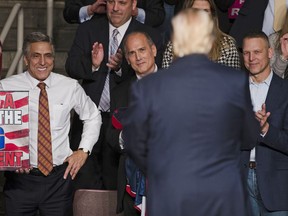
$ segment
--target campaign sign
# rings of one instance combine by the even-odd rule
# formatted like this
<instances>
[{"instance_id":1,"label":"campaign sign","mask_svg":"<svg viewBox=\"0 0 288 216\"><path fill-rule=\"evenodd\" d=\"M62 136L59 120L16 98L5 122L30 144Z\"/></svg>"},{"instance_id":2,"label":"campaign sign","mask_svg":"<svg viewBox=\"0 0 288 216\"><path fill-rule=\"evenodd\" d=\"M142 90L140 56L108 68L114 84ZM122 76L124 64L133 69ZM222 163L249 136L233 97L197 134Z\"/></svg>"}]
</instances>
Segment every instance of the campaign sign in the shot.
<instances>
[{"instance_id":1,"label":"campaign sign","mask_svg":"<svg viewBox=\"0 0 288 216\"><path fill-rule=\"evenodd\" d=\"M228 15L229 19L236 19L236 18L238 15L241 8L245 2L245 0L235 0L233 4L228 10Z\"/></svg>"},{"instance_id":2,"label":"campaign sign","mask_svg":"<svg viewBox=\"0 0 288 216\"><path fill-rule=\"evenodd\" d=\"M29 91L0 91L0 171L5 170L15 170L21 168L29 168L30 164L29 159L29 117L28 113L29 97Z\"/></svg>"}]
</instances>

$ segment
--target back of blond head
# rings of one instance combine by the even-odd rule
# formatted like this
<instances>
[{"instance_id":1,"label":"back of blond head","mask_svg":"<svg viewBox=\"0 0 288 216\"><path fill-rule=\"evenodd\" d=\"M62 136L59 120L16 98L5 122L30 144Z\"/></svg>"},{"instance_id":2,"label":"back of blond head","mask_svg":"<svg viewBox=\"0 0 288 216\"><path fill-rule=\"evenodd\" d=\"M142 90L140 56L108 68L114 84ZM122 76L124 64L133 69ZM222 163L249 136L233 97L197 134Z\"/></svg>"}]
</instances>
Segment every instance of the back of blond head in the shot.
<instances>
[{"instance_id":1,"label":"back of blond head","mask_svg":"<svg viewBox=\"0 0 288 216\"><path fill-rule=\"evenodd\" d=\"M174 53L175 57L182 57L186 55L198 53L201 54L207 54L210 52L212 45L214 41L214 35L213 28L214 24L212 19L207 12L195 9L188 8L182 11L172 19L173 32L172 39Z\"/></svg>"}]
</instances>

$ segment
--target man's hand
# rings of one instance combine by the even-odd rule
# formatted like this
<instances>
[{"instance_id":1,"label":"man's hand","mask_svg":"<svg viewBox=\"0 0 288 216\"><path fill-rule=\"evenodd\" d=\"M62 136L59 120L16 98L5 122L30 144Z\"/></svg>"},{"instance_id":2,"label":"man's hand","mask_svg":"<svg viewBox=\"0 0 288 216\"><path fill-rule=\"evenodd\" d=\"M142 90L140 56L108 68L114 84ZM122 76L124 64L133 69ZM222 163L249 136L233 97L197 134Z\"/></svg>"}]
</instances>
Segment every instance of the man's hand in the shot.
<instances>
[{"instance_id":1,"label":"man's hand","mask_svg":"<svg viewBox=\"0 0 288 216\"><path fill-rule=\"evenodd\" d=\"M102 44L97 42L95 42L92 47L91 55L92 59L92 65L96 68L98 68L102 62L104 58L104 49Z\"/></svg>"},{"instance_id":2,"label":"man's hand","mask_svg":"<svg viewBox=\"0 0 288 216\"><path fill-rule=\"evenodd\" d=\"M94 14L95 13L101 14L105 14L106 12L106 0L96 0L95 3L92 4L88 6L87 11L88 15L90 16Z\"/></svg>"},{"instance_id":3,"label":"man's hand","mask_svg":"<svg viewBox=\"0 0 288 216\"><path fill-rule=\"evenodd\" d=\"M108 67L112 70L117 71L121 68L122 60L123 57L122 50L119 48L116 53L116 54L110 56L107 65L106 63L107 67Z\"/></svg>"},{"instance_id":4,"label":"man's hand","mask_svg":"<svg viewBox=\"0 0 288 216\"><path fill-rule=\"evenodd\" d=\"M284 34L280 39L281 49L282 55L284 59L288 60L288 33Z\"/></svg>"},{"instance_id":5,"label":"man's hand","mask_svg":"<svg viewBox=\"0 0 288 216\"><path fill-rule=\"evenodd\" d=\"M21 168L16 170L15 172L18 173L25 174L29 174L31 169L33 169L33 167L29 167L31 168L23 168L25 169Z\"/></svg>"},{"instance_id":6,"label":"man's hand","mask_svg":"<svg viewBox=\"0 0 288 216\"><path fill-rule=\"evenodd\" d=\"M72 180L75 178L77 174L80 169L84 164L88 157L88 153L86 153L81 150L76 150L78 151L74 151L72 155L67 158L64 162L68 162L68 167L67 167L63 177L65 180L70 172L72 179Z\"/></svg>"},{"instance_id":7,"label":"man's hand","mask_svg":"<svg viewBox=\"0 0 288 216\"><path fill-rule=\"evenodd\" d=\"M263 103L262 107L263 108L255 113L256 119L259 121L260 125L261 133L263 135L267 133L269 128L269 123L267 122L268 118L269 117L271 113L270 112L266 112L266 105L264 104Z\"/></svg>"}]
</instances>

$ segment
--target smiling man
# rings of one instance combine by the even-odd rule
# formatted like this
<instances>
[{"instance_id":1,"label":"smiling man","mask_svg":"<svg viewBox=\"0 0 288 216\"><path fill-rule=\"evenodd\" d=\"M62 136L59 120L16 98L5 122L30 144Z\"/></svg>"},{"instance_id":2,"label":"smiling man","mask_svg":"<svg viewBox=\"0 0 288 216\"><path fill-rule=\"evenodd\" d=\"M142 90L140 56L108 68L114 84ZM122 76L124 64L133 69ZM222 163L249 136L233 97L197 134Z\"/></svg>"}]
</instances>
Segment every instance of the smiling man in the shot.
<instances>
[{"instance_id":1,"label":"smiling man","mask_svg":"<svg viewBox=\"0 0 288 216\"><path fill-rule=\"evenodd\" d=\"M124 46L124 53L128 63L135 70L135 75L115 87L111 92L111 111L115 111L116 115L121 119L125 111L122 112L117 110L125 110L129 103L130 87L132 83L150 74L154 73L159 69L155 63L155 58L157 54L157 50L155 45L150 36L144 32L137 31L129 34L125 37L123 42ZM135 216L139 215L139 211L134 208L135 203L131 196L125 191L126 185L130 182L136 182L140 184L139 177L125 173L135 173L124 165L127 160L127 156L125 152L125 143L121 142L122 138L120 138L121 130L118 129L112 126L112 122L110 120L107 132L107 141L110 147L116 152L121 152L121 157L119 161L118 178L118 203L117 212L119 213L123 211L125 216ZM142 200L143 193L135 192L137 196L137 201ZM133 162L129 158L130 169ZM141 185L141 188L144 188L145 193L145 185ZM118 144L121 143L121 146Z\"/></svg>"},{"instance_id":2,"label":"smiling man","mask_svg":"<svg viewBox=\"0 0 288 216\"><path fill-rule=\"evenodd\" d=\"M156 46L149 35L143 32L136 32L129 34L124 41L124 48L125 56L129 65L130 63L135 72L138 78L138 79L143 77L157 70L157 66L155 63L155 59L157 52Z\"/></svg>"},{"instance_id":3,"label":"smiling man","mask_svg":"<svg viewBox=\"0 0 288 216\"><path fill-rule=\"evenodd\" d=\"M274 51L270 48L267 36L262 32L249 34L243 38L243 56L245 66L249 72L250 78L250 89L251 97L256 118L259 122L261 132L258 136L256 147L250 151L242 151L245 162L250 160L249 164L245 164L246 169L248 169L248 184L249 199L253 212L252 216L264 215L267 216L288 216L288 187L287 183L288 179L288 150L287 146L288 140L288 85L287 81L280 78L272 70L269 63Z\"/></svg>"},{"instance_id":4,"label":"smiling man","mask_svg":"<svg viewBox=\"0 0 288 216\"><path fill-rule=\"evenodd\" d=\"M86 94L82 88L76 80L52 72L54 64L54 46L50 37L40 32L35 32L28 34L24 41L23 48L24 58L27 69L24 73L12 76L0 81L0 90L11 91L29 91L29 133L30 169L20 169L15 172L5 172L6 181L4 187L6 211L6 216L35 215L39 209L40 215L61 216L72 216L72 204L74 191L72 181L76 176L79 170L83 165L92 149L99 136L101 124L101 116L96 106ZM70 113L72 109L79 115L84 124L84 128L81 141L78 150L73 152L70 148L68 135L70 128ZM87 148L87 152L83 151Z\"/></svg>"}]
</instances>

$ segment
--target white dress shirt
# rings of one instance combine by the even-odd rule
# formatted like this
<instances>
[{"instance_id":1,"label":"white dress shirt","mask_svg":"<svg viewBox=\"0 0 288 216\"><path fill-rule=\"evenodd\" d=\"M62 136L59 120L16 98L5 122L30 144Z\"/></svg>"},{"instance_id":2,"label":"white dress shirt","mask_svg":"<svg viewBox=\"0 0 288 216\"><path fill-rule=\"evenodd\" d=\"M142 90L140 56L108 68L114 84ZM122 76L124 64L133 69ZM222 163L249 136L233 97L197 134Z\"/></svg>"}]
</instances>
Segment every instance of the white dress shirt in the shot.
<instances>
[{"instance_id":1,"label":"white dress shirt","mask_svg":"<svg viewBox=\"0 0 288 216\"><path fill-rule=\"evenodd\" d=\"M81 7L79 11L79 15L80 23L82 23L86 21L91 19L93 15L89 15L87 9L88 11L88 5L86 6Z\"/></svg>"},{"instance_id":2,"label":"white dress shirt","mask_svg":"<svg viewBox=\"0 0 288 216\"><path fill-rule=\"evenodd\" d=\"M138 8L138 15L136 16L136 20L144 24L146 16L145 10L141 8Z\"/></svg>"},{"instance_id":3,"label":"white dress shirt","mask_svg":"<svg viewBox=\"0 0 288 216\"><path fill-rule=\"evenodd\" d=\"M273 72L271 71L268 77L263 82L259 83L257 83L253 82L251 78L250 79L249 85L250 89L251 98L254 112L256 112L262 109L262 105L265 103L270 85L273 76ZM255 161L255 149L254 147L251 151L250 156L250 161Z\"/></svg>"},{"instance_id":4,"label":"white dress shirt","mask_svg":"<svg viewBox=\"0 0 288 216\"><path fill-rule=\"evenodd\" d=\"M91 152L94 145L97 142L102 122L100 113L96 106L86 94L78 82L79 81L52 72L48 78L45 81L49 104L50 122L51 129L52 147L53 162L54 166L61 165L66 158L72 154L70 147L68 134L70 129L71 111L73 108L84 123L81 141L78 147L87 149ZM29 90L29 137L30 163L33 167L37 167L37 143L38 121L38 106L40 90L36 85L40 82L33 77L27 72L10 77L0 81L0 90L18 91Z\"/></svg>"},{"instance_id":5,"label":"white dress shirt","mask_svg":"<svg viewBox=\"0 0 288 216\"><path fill-rule=\"evenodd\" d=\"M117 29L119 33L120 34L117 34L118 45L120 45L123 38L129 26L132 19L131 17L128 21L119 27ZM110 22L109 25L109 41L113 40L112 39L113 30L116 29ZM110 49L109 52L110 54Z\"/></svg>"}]
</instances>

